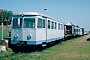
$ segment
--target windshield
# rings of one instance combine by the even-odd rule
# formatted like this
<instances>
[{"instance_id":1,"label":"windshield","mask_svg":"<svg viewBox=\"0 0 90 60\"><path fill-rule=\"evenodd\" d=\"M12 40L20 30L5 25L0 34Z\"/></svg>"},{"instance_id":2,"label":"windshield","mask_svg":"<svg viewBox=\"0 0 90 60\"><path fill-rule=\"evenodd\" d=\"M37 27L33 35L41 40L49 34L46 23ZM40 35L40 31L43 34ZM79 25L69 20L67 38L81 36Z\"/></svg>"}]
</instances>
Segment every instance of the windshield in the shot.
<instances>
[{"instance_id":1,"label":"windshield","mask_svg":"<svg viewBox=\"0 0 90 60\"><path fill-rule=\"evenodd\" d=\"M13 26L11 27L16 28L17 28L20 27L18 28L22 27L22 18L14 18L13 21Z\"/></svg>"},{"instance_id":2,"label":"windshield","mask_svg":"<svg viewBox=\"0 0 90 60\"><path fill-rule=\"evenodd\" d=\"M24 28L35 28L35 18L24 18Z\"/></svg>"}]
</instances>

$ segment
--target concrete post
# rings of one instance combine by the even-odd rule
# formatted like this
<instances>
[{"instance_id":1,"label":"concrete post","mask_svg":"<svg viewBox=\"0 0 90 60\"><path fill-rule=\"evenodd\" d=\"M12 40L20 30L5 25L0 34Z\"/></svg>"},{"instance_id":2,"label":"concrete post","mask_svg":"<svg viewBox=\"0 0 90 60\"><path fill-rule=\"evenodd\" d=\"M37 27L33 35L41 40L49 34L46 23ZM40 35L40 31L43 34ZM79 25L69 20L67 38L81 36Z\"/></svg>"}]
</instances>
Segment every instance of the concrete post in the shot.
<instances>
[{"instance_id":1,"label":"concrete post","mask_svg":"<svg viewBox=\"0 0 90 60\"><path fill-rule=\"evenodd\" d=\"M2 41L3 39L3 22L2 24Z\"/></svg>"}]
</instances>

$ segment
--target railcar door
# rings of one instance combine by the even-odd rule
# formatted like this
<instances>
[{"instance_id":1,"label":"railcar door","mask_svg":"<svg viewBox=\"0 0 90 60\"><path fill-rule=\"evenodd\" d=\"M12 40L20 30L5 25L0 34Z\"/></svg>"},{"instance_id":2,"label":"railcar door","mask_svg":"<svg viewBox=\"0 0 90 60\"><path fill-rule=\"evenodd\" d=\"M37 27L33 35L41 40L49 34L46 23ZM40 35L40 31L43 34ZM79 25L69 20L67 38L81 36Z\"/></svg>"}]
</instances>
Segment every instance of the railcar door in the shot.
<instances>
[{"instance_id":1,"label":"railcar door","mask_svg":"<svg viewBox=\"0 0 90 60\"><path fill-rule=\"evenodd\" d=\"M46 43L47 38L46 33L47 35L46 26L46 18L38 17L37 22L37 23L36 36L37 45L38 44Z\"/></svg>"}]
</instances>

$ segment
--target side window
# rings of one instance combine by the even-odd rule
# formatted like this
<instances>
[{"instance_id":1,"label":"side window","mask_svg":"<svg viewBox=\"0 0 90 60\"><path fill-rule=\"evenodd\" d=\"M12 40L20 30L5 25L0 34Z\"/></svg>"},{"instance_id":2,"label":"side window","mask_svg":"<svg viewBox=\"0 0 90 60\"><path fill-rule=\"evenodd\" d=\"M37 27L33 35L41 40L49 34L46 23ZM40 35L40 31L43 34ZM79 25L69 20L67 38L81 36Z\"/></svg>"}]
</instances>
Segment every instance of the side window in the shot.
<instances>
[{"instance_id":1,"label":"side window","mask_svg":"<svg viewBox=\"0 0 90 60\"><path fill-rule=\"evenodd\" d=\"M43 28L47 27L45 25L45 19L43 19Z\"/></svg>"},{"instance_id":2,"label":"side window","mask_svg":"<svg viewBox=\"0 0 90 60\"><path fill-rule=\"evenodd\" d=\"M48 19L48 29L50 29L50 21Z\"/></svg>"},{"instance_id":3,"label":"side window","mask_svg":"<svg viewBox=\"0 0 90 60\"><path fill-rule=\"evenodd\" d=\"M55 21L55 29L57 29L57 23Z\"/></svg>"},{"instance_id":4,"label":"side window","mask_svg":"<svg viewBox=\"0 0 90 60\"><path fill-rule=\"evenodd\" d=\"M38 18L38 21L37 28L42 28L42 19L40 18Z\"/></svg>"},{"instance_id":5,"label":"side window","mask_svg":"<svg viewBox=\"0 0 90 60\"><path fill-rule=\"evenodd\" d=\"M60 23L58 23L58 29L60 29Z\"/></svg>"},{"instance_id":6,"label":"side window","mask_svg":"<svg viewBox=\"0 0 90 60\"><path fill-rule=\"evenodd\" d=\"M54 29L54 22L52 20L52 29Z\"/></svg>"}]
</instances>

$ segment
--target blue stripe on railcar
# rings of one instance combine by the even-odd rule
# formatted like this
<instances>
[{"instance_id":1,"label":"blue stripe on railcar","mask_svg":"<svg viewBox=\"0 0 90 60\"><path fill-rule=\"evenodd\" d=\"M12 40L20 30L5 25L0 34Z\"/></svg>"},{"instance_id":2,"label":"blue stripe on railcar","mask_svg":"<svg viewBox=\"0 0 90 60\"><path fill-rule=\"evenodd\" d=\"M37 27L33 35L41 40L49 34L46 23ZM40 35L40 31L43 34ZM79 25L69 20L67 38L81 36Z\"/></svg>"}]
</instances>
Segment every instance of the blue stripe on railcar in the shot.
<instances>
[{"instance_id":1,"label":"blue stripe on railcar","mask_svg":"<svg viewBox=\"0 0 90 60\"><path fill-rule=\"evenodd\" d=\"M48 39L48 40L39 40L39 41L23 41L23 42L27 42L27 45L38 45L38 44L42 44L44 42L48 43L48 42L55 41L55 40L63 39L64 37L52 38L52 39ZM18 44L18 42L21 42L17 40L13 40L13 41L11 41L12 44ZM47 41L47 42L46 41Z\"/></svg>"}]
</instances>

